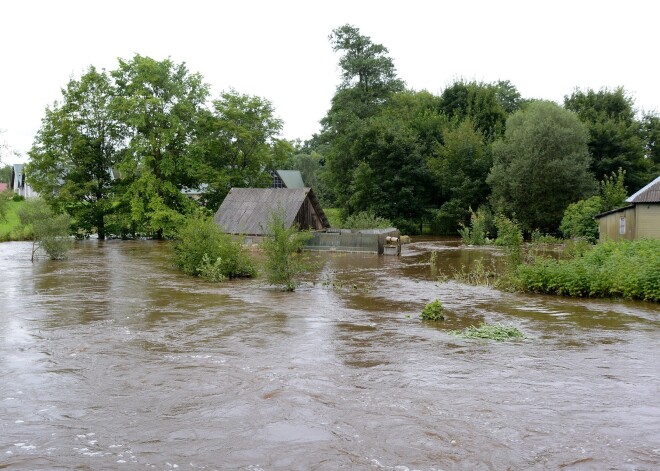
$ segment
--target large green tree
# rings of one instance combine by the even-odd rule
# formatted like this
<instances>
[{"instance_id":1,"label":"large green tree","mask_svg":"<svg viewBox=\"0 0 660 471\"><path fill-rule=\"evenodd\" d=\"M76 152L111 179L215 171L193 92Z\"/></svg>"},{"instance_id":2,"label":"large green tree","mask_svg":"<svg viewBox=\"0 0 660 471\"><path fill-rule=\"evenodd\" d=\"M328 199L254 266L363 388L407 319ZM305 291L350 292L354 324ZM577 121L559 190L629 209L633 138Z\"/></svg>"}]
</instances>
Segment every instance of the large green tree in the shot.
<instances>
[{"instance_id":1,"label":"large green tree","mask_svg":"<svg viewBox=\"0 0 660 471\"><path fill-rule=\"evenodd\" d=\"M114 94L110 78L106 72L90 67L78 80L72 79L62 91L62 99L47 109L30 153L31 161L27 170L31 185L53 206L68 212L75 220L77 227L88 232L97 232L100 239L106 238L106 218L111 211L114 186L112 168L117 162L122 143L119 126L112 114L109 106Z\"/></svg>"},{"instance_id":2,"label":"large green tree","mask_svg":"<svg viewBox=\"0 0 660 471\"><path fill-rule=\"evenodd\" d=\"M350 25L344 25L334 30L329 37L333 50L342 54L338 63L342 70L342 80L332 100L331 107L321 122L323 131L317 142L327 145L326 159L328 174L328 180L338 204L345 209L350 194L349 187L353 174L360 162L354 150L359 139L369 128L368 119L378 114L382 106L396 93L404 89L404 84L396 75L396 70L385 46L373 42L369 37L361 34L358 28Z\"/></svg>"},{"instance_id":3,"label":"large green tree","mask_svg":"<svg viewBox=\"0 0 660 471\"><path fill-rule=\"evenodd\" d=\"M192 187L198 183L195 169L199 158L193 144L199 137L199 120L209 93L209 88L198 73L190 73L184 63L177 64L168 59L157 61L151 58L137 55L129 61L119 59L119 68L112 72L116 85L116 96L112 105L115 115L124 127L127 143L120 166L122 173L122 201L126 217L123 222L126 230L145 232L160 237L174 230L182 214L188 213L193 203L180 192L185 187Z\"/></svg>"},{"instance_id":4,"label":"large green tree","mask_svg":"<svg viewBox=\"0 0 660 471\"><path fill-rule=\"evenodd\" d=\"M589 170L590 159L587 146L589 134L574 112L563 109L552 102L532 102L522 110L516 112L507 119L505 137L493 144L494 164L487 180L492 189L492 205L496 211L517 219L528 232L537 229L547 232L557 232L563 213L568 205L595 193L597 188L595 181Z\"/></svg>"},{"instance_id":5,"label":"large green tree","mask_svg":"<svg viewBox=\"0 0 660 471\"><path fill-rule=\"evenodd\" d=\"M221 94L219 99L213 101L212 111L206 114L203 123L204 135L203 166L199 167L200 181L208 185L205 196L205 202L211 209L216 209L232 187L264 187L271 183L270 171L293 152L293 147L285 141L277 138L282 128L282 120L276 117L272 103L261 97L241 94L232 90Z\"/></svg>"},{"instance_id":6,"label":"large green tree","mask_svg":"<svg viewBox=\"0 0 660 471\"><path fill-rule=\"evenodd\" d=\"M622 168L626 174L626 183L630 192L634 192L647 183L650 177L650 160L645 158L645 143L642 123L636 119L633 99L620 87L613 90L604 89L597 91L589 89L586 92L578 89L564 99L565 108L575 112L587 127L589 132L588 146L592 157L591 170L598 181Z\"/></svg>"}]
</instances>

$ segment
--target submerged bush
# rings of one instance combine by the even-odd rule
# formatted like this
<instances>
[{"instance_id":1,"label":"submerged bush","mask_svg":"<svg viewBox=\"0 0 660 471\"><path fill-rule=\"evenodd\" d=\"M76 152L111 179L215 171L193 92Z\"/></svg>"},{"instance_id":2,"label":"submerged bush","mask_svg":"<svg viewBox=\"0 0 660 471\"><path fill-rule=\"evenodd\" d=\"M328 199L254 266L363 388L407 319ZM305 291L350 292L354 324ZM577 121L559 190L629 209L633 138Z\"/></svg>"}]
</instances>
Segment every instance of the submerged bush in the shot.
<instances>
[{"instance_id":1,"label":"submerged bush","mask_svg":"<svg viewBox=\"0 0 660 471\"><path fill-rule=\"evenodd\" d=\"M485 339L497 341L503 341L523 339L526 337L524 335L520 330L513 326L507 326L500 324L489 324L483 323L478 326L470 326L462 331L452 330L448 331L448 333L465 338L480 339Z\"/></svg>"},{"instance_id":2,"label":"submerged bush","mask_svg":"<svg viewBox=\"0 0 660 471\"><path fill-rule=\"evenodd\" d=\"M174 245L174 261L176 266L187 274L201 277L210 281L221 281L226 278L251 277L256 275L256 269L254 263L243 247L241 243L232 239L229 235L222 233L212 219L198 214L186 218L183 226L178 229Z\"/></svg>"},{"instance_id":3,"label":"submerged bush","mask_svg":"<svg viewBox=\"0 0 660 471\"><path fill-rule=\"evenodd\" d=\"M392 223L390 220L375 215L374 211L362 211L348 216L344 222L343 226L348 229L361 230L365 229L386 228L392 227Z\"/></svg>"},{"instance_id":4,"label":"submerged bush","mask_svg":"<svg viewBox=\"0 0 660 471\"><path fill-rule=\"evenodd\" d=\"M487 228L489 215L484 209L480 208L476 213L470 209L470 222L469 227L461 223L458 231L464 244L469 245L485 245L487 241Z\"/></svg>"},{"instance_id":5,"label":"submerged bush","mask_svg":"<svg viewBox=\"0 0 660 471\"><path fill-rule=\"evenodd\" d=\"M426 305L423 309L420 316L421 320L440 321L445 319L443 314L444 308L440 300L436 300Z\"/></svg>"},{"instance_id":6,"label":"submerged bush","mask_svg":"<svg viewBox=\"0 0 660 471\"><path fill-rule=\"evenodd\" d=\"M268 281L272 285L280 286L284 291L294 291L300 282L300 276L307 271L307 267L303 261L301 252L305 242L311 237L310 232L301 232L295 227L287 227L281 212L275 212L270 215L267 228L268 235L262 244L266 257L265 269Z\"/></svg>"},{"instance_id":7,"label":"submerged bush","mask_svg":"<svg viewBox=\"0 0 660 471\"><path fill-rule=\"evenodd\" d=\"M533 292L580 297L615 297L660 302L660 240L641 240L639 241L611 241L597 245L569 259L559 260L548 258L537 258L531 263L518 266L514 274L515 280L519 289Z\"/></svg>"}]
</instances>

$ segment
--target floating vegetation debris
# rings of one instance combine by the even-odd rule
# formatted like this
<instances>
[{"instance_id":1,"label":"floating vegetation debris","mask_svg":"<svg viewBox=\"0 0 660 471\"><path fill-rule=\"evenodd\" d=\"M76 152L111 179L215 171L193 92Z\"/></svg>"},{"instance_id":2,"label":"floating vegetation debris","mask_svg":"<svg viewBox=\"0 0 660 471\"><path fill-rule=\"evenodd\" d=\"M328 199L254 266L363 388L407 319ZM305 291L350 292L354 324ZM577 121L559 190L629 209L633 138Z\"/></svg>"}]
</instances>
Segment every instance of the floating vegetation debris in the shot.
<instances>
[{"instance_id":1,"label":"floating vegetation debris","mask_svg":"<svg viewBox=\"0 0 660 471\"><path fill-rule=\"evenodd\" d=\"M457 330L447 330L449 334L465 338L480 339L487 339L497 341L504 341L525 339L526 337L520 330L513 326L507 326L500 324L489 324L483 323L478 326L471 326L461 331Z\"/></svg>"},{"instance_id":2,"label":"floating vegetation debris","mask_svg":"<svg viewBox=\"0 0 660 471\"><path fill-rule=\"evenodd\" d=\"M422 311L420 317L422 320L439 321L446 319L443 314L444 308L440 300L436 300L426 305Z\"/></svg>"}]
</instances>

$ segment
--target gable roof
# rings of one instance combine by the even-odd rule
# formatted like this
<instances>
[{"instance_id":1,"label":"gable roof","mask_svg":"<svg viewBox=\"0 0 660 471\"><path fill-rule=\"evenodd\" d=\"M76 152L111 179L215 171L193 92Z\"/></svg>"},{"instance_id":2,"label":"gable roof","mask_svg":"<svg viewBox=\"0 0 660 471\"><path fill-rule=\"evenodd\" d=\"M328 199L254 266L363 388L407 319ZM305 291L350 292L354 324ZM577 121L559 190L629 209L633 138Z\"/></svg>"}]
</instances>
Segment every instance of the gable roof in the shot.
<instances>
[{"instance_id":1,"label":"gable roof","mask_svg":"<svg viewBox=\"0 0 660 471\"><path fill-rule=\"evenodd\" d=\"M302 177L301 172L297 170L274 170L278 175L284 184L286 188L293 189L305 188L305 186Z\"/></svg>"},{"instance_id":2,"label":"gable roof","mask_svg":"<svg viewBox=\"0 0 660 471\"><path fill-rule=\"evenodd\" d=\"M324 228L330 227L329 223L314 193L311 188L292 189L288 188L269 188L265 189L251 188L232 188L222 203L215 215L214 220L224 232L232 234L257 235L263 235L267 233L267 227L270 216L274 212L282 210L285 224L290 227L294 224L305 202L308 201Z\"/></svg>"},{"instance_id":3,"label":"gable roof","mask_svg":"<svg viewBox=\"0 0 660 471\"><path fill-rule=\"evenodd\" d=\"M635 204L642 203L660 203L660 175L657 178L638 191L627 199L626 202Z\"/></svg>"}]
</instances>

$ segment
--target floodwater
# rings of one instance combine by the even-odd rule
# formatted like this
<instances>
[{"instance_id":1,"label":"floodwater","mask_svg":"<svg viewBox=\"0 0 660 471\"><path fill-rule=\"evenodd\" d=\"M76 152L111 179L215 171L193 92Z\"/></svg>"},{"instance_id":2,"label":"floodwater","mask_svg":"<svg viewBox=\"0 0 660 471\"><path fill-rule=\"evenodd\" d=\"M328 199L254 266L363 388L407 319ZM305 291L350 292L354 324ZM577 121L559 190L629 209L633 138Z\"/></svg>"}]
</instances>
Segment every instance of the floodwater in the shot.
<instances>
[{"instance_id":1,"label":"floodwater","mask_svg":"<svg viewBox=\"0 0 660 471\"><path fill-rule=\"evenodd\" d=\"M171 266L168 243L150 241L78 241L69 260L31 262L28 243L1 243L0 251L0 469L313 470L660 470L660 318L659 305L608 300L581 300L509 293L437 280L437 273L482 259L497 259L497 252L458 248L456 243L432 239L405 246L401 257L347 254L314 254L316 272L296 293L282 293L255 279L211 284L178 273ZM527 334L524 341L503 343L462 339L447 333L482 321L512 324ZM423 306L439 297L448 312L444 323L424 323L417 318ZM436 252L435 267L428 264L431 252Z\"/></svg>"}]
</instances>

